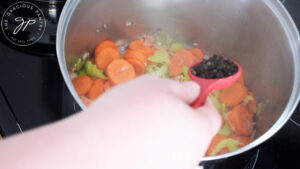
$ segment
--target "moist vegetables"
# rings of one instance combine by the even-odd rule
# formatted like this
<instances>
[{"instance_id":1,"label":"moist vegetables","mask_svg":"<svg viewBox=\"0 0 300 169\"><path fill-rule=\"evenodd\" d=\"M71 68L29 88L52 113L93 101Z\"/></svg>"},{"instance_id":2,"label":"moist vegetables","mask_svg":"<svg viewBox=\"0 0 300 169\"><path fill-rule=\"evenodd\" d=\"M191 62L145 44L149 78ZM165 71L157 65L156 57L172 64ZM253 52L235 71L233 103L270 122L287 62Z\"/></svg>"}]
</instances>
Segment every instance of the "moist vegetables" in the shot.
<instances>
[{"instance_id":1,"label":"moist vegetables","mask_svg":"<svg viewBox=\"0 0 300 169\"><path fill-rule=\"evenodd\" d=\"M220 101L226 105L226 106L231 107L238 105L239 103L243 101L243 99L247 96L248 90L243 84L237 82L235 83L229 87L224 89L220 92Z\"/></svg>"},{"instance_id":2,"label":"moist vegetables","mask_svg":"<svg viewBox=\"0 0 300 169\"><path fill-rule=\"evenodd\" d=\"M88 106L96 99L114 86L133 79L143 74L152 74L164 78L172 79L180 81L189 81L188 69L194 64L205 58L200 64L193 68L196 75L207 78L211 78L224 77L236 73L237 69L235 64L229 60L219 56L203 57L209 55L198 48L191 47L179 41L175 41L163 31L155 35L144 35L132 41L122 40L118 40L116 43L110 40L106 40L99 43L94 50L93 55L85 53L77 61L73 68L72 77L73 84L75 89L83 103ZM227 88L213 91L209 96L218 111L223 119L223 123L222 127L211 143L206 155L217 155L233 151L248 144L253 140L255 125L253 121L254 117L259 115L262 111L262 104L256 101L255 94L249 91L245 84L244 77L241 76L236 82Z\"/></svg>"},{"instance_id":3,"label":"moist vegetables","mask_svg":"<svg viewBox=\"0 0 300 169\"><path fill-rule=\"evenodd\" d=\"M193 66L191 65L195 62L194 57L194 56L190 51L183 49L174 53L172 57L171 62L169 66L169 75L170 77L174 77L180 75L182 72L184 66L188 67Z\"/></svg>"}]
</instances>

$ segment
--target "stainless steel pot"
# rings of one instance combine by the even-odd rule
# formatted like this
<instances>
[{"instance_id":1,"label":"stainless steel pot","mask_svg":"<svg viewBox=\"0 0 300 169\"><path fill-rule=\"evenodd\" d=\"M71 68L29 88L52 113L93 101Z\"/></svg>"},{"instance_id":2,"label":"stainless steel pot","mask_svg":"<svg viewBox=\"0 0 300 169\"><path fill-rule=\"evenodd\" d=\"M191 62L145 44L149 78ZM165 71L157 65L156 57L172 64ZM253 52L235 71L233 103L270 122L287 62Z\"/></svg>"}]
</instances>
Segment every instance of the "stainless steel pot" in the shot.
<instances>
[{"instance_id":1,"label":"stainless steel pot","mask_svg":"<svg viewBox=\"0 0 300 169\"><path fill-rule=\"evenodd\" d=\"M203 161L224 158L242 153L260 144L269 138L282 127L292 114L299 100L299 65L300 47L299 36L295 25L288 13L279 1L273 0L197 0L97 0L69 0L64 7L59 23L57 35L57 48L58 58L61 70L69 89L80 106L85 109L74 89L69 74L73 62L84 51L92 52L96 45L101 41L107 39L115 40L133 38L146 32L152 32L159 28L165 30L173 36L188 43L198 43L200 48L212 53L219 53L237 60L243 66L246 82L249 87L258 97L263 104L263 112L256 120L256 140L250 144L236 151L222 155L203 158Z\"/></svg>"}]
</instances>

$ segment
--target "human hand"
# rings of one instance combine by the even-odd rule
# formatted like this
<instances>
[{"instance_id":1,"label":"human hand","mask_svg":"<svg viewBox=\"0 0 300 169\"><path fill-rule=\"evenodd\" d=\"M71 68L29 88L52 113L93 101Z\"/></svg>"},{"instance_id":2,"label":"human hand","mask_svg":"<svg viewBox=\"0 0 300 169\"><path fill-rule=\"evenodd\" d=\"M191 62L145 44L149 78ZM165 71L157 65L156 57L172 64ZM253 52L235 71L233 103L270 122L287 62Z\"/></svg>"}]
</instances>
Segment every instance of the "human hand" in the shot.
<instances>
[{"instance_id":1,"label":"human hand","mask_svg":"<svg viewBox=\"0 0 300 169\"><path fill-rule=\"evenodd\" d=\"M199 94L200 90L199 86L193 82L186 82L182 83L174 81L156 78L152 76L147 75L129 82L115 87L110 91L107 92L90 106L86 113L91 117L91 123L95 123L100 140L98 150L103 154L100 161L105 163L97 165L104 169L128 168L133 169L188 169L195 168L206 151L212 138L217 132L221 125L221 120L216 110L210 101L207 101L205 105L197 109L193 109L188 105L196 99Z\"/></svg>"}]
</instances>

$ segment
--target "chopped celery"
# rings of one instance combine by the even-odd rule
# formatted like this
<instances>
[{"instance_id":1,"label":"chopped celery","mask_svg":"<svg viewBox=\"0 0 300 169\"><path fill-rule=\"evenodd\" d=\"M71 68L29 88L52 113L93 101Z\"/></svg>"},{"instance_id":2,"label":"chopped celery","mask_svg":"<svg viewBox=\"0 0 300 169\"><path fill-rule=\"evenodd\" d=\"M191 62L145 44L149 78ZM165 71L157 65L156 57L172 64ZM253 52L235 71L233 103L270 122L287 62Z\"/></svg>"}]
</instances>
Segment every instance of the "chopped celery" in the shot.
<instances>
[{"instance_id":1,"label":"chopped celery","mask_svg":"<svg viewBox=\"0 0 300 169\"><path fill-rule=\"evenodd\" d=\"M167 51L166 51L162 49L155 51L153 56L149 57L148 60L155 63L165 64L169 64L170 62L170 61Z\"/></svg>"},{"instance_id":2,"label":"chopped celery","mask_svg":"<svg viewBox=\"0 0 300 169\"><path fill-rule=\"evenodd\" d=\"M182 70L183 74L183 80L185 81L190 80L190 78L188 74L188 67L187 66L183 66Z\"/></svg>"},{"instance_id":3,"label":"chopped celery","mask_svg":"<svg viewBox=\"0 0 300 169\"><path fill-rule=\"evenodd\" d=\"M250 95L249 95L245 97L242 104L245 106L247 106L250 101L254 100L254 97Z\"/></svg>"},{"instance_id":4,"label":"chopped celery","mask_svg":"<svg viewBox=\"0 0 300 169\"><path fill-rule=\"evenodd\" d=\"M213 101L214 106L221 115L222 112L222 105L220 101L214 96L213 95L209 95L209 99L211 99L212 103Z\"/></svg>"},{"instance_id":5,"label":"chopped celery","mask_svg":"<svg viewBox=\"0 0 300 169\"><path fill-rule=\"evenodd\" d=\"M103 70L98 69L96 65L91 63L90 61L87 61L85 65L85 67L87 75L94 77L103 79L107 79L108 78L104 75Z\"/></svg>"},{"instance_id":6,"label":"chopped celery","mask_svg":"<svg viewBox=\"0 0 300 169\"><path fill-rule=\"evenodd\" d=\"M228 124L226 123L219 131L218 133L219 135L228 136L231 134L231 130Z\"/></svg>"},{"instance_id":7,"label":"chopped celery","mask_svg":"<svg viewBox=\"0 0 300 169\"><path fill-rule=\"evenodd\" d=\"M147 66L145 71L146 73L155 75L159 77L165 77L168 73L169 72L168 65L164 64L162 65L151 65Z\"/></svg>"},{"instance_id":8,"label":"chopped celery","mask_svg":"<svg viewBox=\"0 0 300 169\"><path fill-rule=\"evenodd\" d=\"M148 65L145 70L145 73L152 73L158 70L159 69L159 65Z\"/></svg>"},{"instance_id":9,"label":"chopped celery","mask_svg":"<svg viewBox=\"0 0 300 169\"><path fill-rule=\"evenodd\" d=\"M169 47L172 41L169 37L166 32L162 31L163 32L160 32L159 36L159 40L161 43L162 47Z\"/></svg>"},{"instance_id":10,"label":"chopped celery","mask_svg":"<svg viewBox=\"0 0 300 169\"><path fill-rule=\"evenodd\" d=\"M234 151L238 149L238 146L236 146L240 143L237 141L232 139L228 139L227 142L227 146L230 152Z\"/></svg>"},{"instance_id":11,"label":"chopped celery","mask_svg":"<svg viewBox=\"0 0 300 169\"><path fill-rule=\"evenodd\" d=\"M185 48L183 44L176 42L174 43L172 43L169 49L170 52L176 52Z\"/></svg>"},{"instance_id":12,"label":"chopped celery","mask_svg":"<svg viewBox=\"0 0 300 169\"><path fill-rule=\"evenodd\" d=\"M219 98L220 94L220 90L213 90L211 93L217 98Z\"/></svg>"},{"instance_id":13,"label":"chopped celery","mask_svg":"<svg viewBox=\"0 0 300 169\"><path fill-rule=\"evenodd\" d=\"M259 103L257 108L256 115L260 115L262 111L262 103Z\"/></svg>"},{"instance_id":14,"label":"chopped celery","mask_svg":"<svg viewBox=\"0 0 300 169\"><path fill-rule=\"evenodd\" d=\"M77 61L75 68L75 71L78 72L81 70L85 63L85 61L81 58L80 57Z\"/></svg>"},{"instance_id":15,"label":"chopped celery","mask_svg":"<svg viewBox=\"0 0 300 169\"><path fill-rule=\"evenodd\" d=\"M87 73L85 69L81 69L78 74L78 76L82 76L87 75Z\"/></svg>"},{"instance_id":16,"label":"chopped celery","mask_svg":"<svg viewBox=\"0 0 300 169\"><path fill-rule=\"evenodd\" d=\"M229 138L227 139L226 139L217 144L217 145L209 155L212 156L216 155L218 153L224 148L229 148L227 149L231 152L232 151L234 151L238 149L238 142L236 140Z\"/></svg>"},{"instance_id":17,"label":"chopped celery","mask_svg":"<svg viewBox=\"0 0 300 169\"><path fill-rule=\"evenodd\" d=\"M221 105L221 113L220 111L221 115L225 116L227 113L226 106L223 102Z\"/></svg>"}]
</instances>

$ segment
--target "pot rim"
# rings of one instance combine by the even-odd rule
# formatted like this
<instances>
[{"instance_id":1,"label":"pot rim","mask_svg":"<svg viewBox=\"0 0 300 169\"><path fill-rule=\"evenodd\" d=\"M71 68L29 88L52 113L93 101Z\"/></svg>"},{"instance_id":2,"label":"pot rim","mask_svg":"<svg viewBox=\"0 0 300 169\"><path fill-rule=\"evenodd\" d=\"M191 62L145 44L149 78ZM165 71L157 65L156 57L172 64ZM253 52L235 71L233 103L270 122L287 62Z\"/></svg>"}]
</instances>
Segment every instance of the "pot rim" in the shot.
<instances>
[{"instance_id":1,"label":"pot rim","mask_svg":"<svg viewBox=\"0 0 300 169\"><path fill-rule=\"evenodd\" d=\"M289 120L296 108L300 98L300 69L299 67L300 63L299 59L300 53L300 37L295 23L290 15L281 2L272 0L264 0L265 4L267 5L277 18L281 24L289 41L290 46L293 54L294 64L294 77L293 88L288 103L283 111L282 115L279 118L264 134L249 144L235 151L221 155L205 157L201 158L201 162L217 160L226 158L234 156L245 152L261 144L267 140L274 135L277 131L281 129L285 123ZM57 34L56 47L58 60L61 72L69 90L75 100L84 111L86 107L82 102L78 95L77 95L70 79L66 65L65 54L65 37L70 20L77 6L81 0L74 0L70 1L67 1L64 7L60 17L57 30Z\"/></svg>"}]
</instances>

